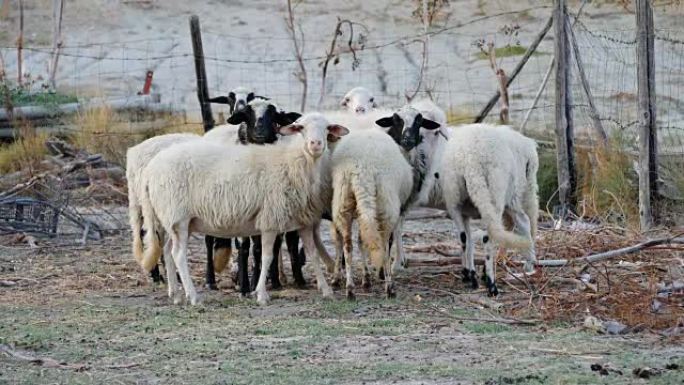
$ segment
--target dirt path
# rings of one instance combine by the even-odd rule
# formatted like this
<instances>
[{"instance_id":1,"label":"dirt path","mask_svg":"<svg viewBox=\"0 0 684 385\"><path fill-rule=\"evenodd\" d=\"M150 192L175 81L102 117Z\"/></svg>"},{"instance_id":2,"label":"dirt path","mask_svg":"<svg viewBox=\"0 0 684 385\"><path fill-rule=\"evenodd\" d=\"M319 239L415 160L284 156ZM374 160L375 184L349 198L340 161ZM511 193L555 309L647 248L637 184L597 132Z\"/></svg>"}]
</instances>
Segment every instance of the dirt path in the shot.
<instances>
[{"instance_id":1,"label":"dirt path","mask_svg":"<svg viewBox=\"0 0 684 385\"><path fill-rule=\"evenodd\" d=\"M22 251L7 247L0 247L0 279L18 282L14 287L0 287L0 343L30 355L52 358L65 366L58 368L35 364L0 353L0 384L106 383L111 384L540 384L675 384L684 381L683 370L666 370L647 381L634 377L633 369L647 367L663 369L667 365L684 366L684 348L650 334L610 337L584 331L573 323L518 325L463 320L501 318L506 316L481 305L482 292L471 293L448 274L419 274L411 269L398 277L398 299L384 300L378 284L371 293L359 292L357 302L347 302L340 293L335 301L323 301L313 289L274 291L271 305L259 308L252 299L243 299L223 281L221 292L204 293L204 305L194 307L170 305L163 288L153 288L132 262L126 238L109 238L103 243L81 248ZM202 266L200 240L194 240L192 269L197 283L201 282ZM446 222L431 220L433 232L443 241ZM606 376L591 370L592 363L609 368ZM420 229L420 221L410 221L408 228Z\"/></svg>"}]
</instances>

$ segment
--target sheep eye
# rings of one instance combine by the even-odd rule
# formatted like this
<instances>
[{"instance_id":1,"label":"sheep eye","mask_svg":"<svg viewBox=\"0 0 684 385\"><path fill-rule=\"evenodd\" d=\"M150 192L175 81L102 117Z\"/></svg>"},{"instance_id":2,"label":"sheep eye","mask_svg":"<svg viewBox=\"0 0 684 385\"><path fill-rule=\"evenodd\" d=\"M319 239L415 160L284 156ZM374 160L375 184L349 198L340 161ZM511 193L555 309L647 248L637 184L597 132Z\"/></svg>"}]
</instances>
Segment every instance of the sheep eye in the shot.
<instances>
[{"instance_id":1,"label":"sheep eye","mask_svg":"<svg viewBox=\"0 0 684 385\"><path fill-rule=\"evenodd\" d=\"M347 96L344 100L345 102L349 102L350 100L349 96L348 98Z\"/></svg>"},{"instance_id":2,"label":"sheep eye","mask_svg":"<svg viewBox=\"0 0 684 385\"><path fill-rule=\"evenodd\" d=\"M370 100L370 103L374 103L374 98L370 98L369 102Z\"/></svg>"}]
</instances>

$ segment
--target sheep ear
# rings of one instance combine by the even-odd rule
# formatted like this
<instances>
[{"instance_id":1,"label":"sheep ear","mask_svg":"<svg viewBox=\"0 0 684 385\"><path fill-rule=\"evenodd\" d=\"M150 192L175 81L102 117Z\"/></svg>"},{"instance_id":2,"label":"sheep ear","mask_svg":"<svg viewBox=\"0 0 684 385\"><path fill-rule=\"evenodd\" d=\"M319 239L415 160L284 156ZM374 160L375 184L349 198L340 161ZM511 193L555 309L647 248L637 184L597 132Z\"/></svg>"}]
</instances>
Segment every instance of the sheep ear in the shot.
<instances>
[{"instance_id":1,"label":"sheep ear","mask_svg":"<svg viewBox=\"0 0 684 385\"><path fill-rule=\"evenodd\" d=\"M441 125L438 123L428 119L423 118L421 123L421 127L430 130L438 129Z\"/></svg>"},{"instance_id":2,"label":"sheep ear","mask_svg":"<svg viewBox=\"0 0 684 385\"><path fill-rule=\"evenodd\" d=\"M289 125L283 126L278 129L280 134L283 135L292 135L298 133L300 133L304 128L304 126L300 124L291 124Z\"/></svg>"},{"instance_id":3,"label":"sheep ear","mask_svg":"<svg viewBox=\"0 0 684 385\"><path fill-rule=\"evenodd\" d=\"M336 124L329 124L327 128L328 132L334 136L339 137L345 136L349 133L349 129L343 126Z\"/></svg>"},{"instance_id":4,"label":"sheep ear","mask_svg":"<svg viewBox=\"0 0 684 385\"><path fill-rule=\"evenodd\" d=\"M239 111L234 113L227 119L227 123L231 124L232 125L237 125L242 123L246 121L247 117L244 111Z\"/></svg>"},{"instance_id":5,"label":"sheep ear","mask_svg":"<svg viewBox=\"0 0 684 385\"><path fill-rule=\"evenodd\" d=\"M223 104L230 104L229 98L225 96L218 96L220 97L211 98L208 100L210 103Z\"/></svg>"},{"instance_id":6,"label":"sheep ear","mask_svg":"<svg viewBox=\"0 0 684 385\"><path fill-rule=\"evenodd\" d=\"M277 123L281 126L285 126L294 123L302 115L296 112L290 112L286 113L282 112L278 112L276 118L276 123Z\"/></svg>"},{"instance_id":7,"label":"sheep ear","mask_svg":"<svg viewBox=\"0 0 684 385\"><path fill-rule=\"evenodd\" d=\"M385 118L378 119L375 123L379 126L385 128L392 127L394 124L393 117L383 117Z\"/></svg>"},{"instance_id":8,"label":"sheep ear","mask_svg":"<svg viewBox=\"0 0 684 385\"><path fill-rule=\"evenodd\" d=\"M248 102L252 101L255 97L254 93L252 92L250 92L247 96L246 101Z\"/></svg>"}]
</instances>

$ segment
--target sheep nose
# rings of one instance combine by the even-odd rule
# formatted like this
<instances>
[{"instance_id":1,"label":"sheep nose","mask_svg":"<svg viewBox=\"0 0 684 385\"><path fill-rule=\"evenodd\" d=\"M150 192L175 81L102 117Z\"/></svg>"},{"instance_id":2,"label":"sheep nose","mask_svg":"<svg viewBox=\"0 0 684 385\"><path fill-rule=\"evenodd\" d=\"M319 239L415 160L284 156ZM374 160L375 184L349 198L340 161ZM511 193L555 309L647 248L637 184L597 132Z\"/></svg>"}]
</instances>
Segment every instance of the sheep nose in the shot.
<instances>
[{"instance_id":1,"label":"sheep nose","mask_svg":"<svg viewBox=\"0 0 684 385\"><path fill-rule=\"evenodd\" d=\"M365 113L366 111L365 107L361 106L357 107L356 106L355 112L358 113Z\"/></svg>"}]
</instances>

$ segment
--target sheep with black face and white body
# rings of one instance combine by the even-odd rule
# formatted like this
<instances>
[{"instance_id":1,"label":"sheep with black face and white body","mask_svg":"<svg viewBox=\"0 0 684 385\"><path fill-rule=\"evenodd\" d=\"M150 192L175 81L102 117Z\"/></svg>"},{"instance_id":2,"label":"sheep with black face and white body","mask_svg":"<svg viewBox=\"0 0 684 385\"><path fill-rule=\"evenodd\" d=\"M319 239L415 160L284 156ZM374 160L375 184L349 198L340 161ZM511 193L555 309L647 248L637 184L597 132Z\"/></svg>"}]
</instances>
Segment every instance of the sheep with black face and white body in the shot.
<instances>
[{"instance_id":1,"label":"sheep with black face and white body","mask_svg":"<svg viewBox=\"0 0 684 385\"><path fill-rule=\"evenodd\" d=\"M266 271L263 267L269 265L273 257L272 247L278 233L299 229L307 253L311 258L319 288L327 298L332 292L326 281L317 259L312 230L318 223L325 204L320 197L325 187L328 163L327 134L340 137L349 133L346 128L328 122L321 114L306 114L291 125L279 128L279 132L284 135L301 134L289 142L267 148L260 146L238 146L227 152L223 146L194 142L180 144L158 154L148 165L143 172L147 192L143 200L143 215L146 227L152 229L146 235L147 248L142 262L143 268L150 269L157 263L161 251L160 240L155 234L162 229L170 234L173 259L167 252L165 259L168 275L169 294L177 303L175 269L177 265L187 299L196 305L198 298L187 267L187 240L192 231L224 237L261 235L263 256L261 273L256 290L258 303L265 304L269 298L266 289Z\"/></svg>"},{"instance_id":2,"label":"sheep with black face and white body","mask_svg":"<svg viewBox=\"0 0 684 385\"><path fill-rule=\"evenodd\" d=\"M477 287L477 275L474 267L473 238L470 233L469 220L481 217L489 233L489 242L493 241L500 246L522 250L530 266L535 261L533 240L536 230L538 204L536 176L538 161L534 142L505 126L500 127L483 124L461 126L454 129L422 134L412 156L412 163L417 164L422 176L422 185L415 201L416 205L446 210L454 222L465 251L462 258L464 281L470 282L473 288ZM391 118L387 117L377 123L382 126L392 126L395 131L404 130L413 124L412 116L416 116L417 111L410 112L412 107L405 107ZM491 257L486 260L486 284L490 295L496 295L498 291L495 281L494 256L488 253ZM516 233L506 231L501 224L504 213L514 222Z\"/></svg>"}]
</instances>

